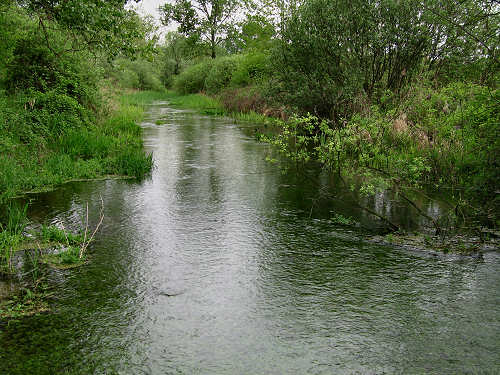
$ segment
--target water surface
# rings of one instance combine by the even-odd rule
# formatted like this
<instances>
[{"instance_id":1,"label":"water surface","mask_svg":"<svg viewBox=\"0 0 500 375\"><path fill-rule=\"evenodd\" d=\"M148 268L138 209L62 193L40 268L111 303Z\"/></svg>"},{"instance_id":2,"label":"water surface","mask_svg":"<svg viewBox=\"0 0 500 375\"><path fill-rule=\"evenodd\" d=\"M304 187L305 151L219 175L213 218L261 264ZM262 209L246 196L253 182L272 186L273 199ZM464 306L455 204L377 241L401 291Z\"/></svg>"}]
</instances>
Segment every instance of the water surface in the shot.
<instances>
[{"instance_id":1,"label":"water surface","mask_svg":"<svg viewBox=\"0 0 500 375\"><path fill-rule=\"evenodd\" d=\"M75 270L51 271L48 282L59 289L58 299L53 302L53 313L29 318L0 328L0 374L434 374L500 374L500 255L492 251L480 258L441 256L366 242L366 231L334 225L329 219L336 211L351 215L369 227L374 219L354 210L344 198L335 202L317 200L319 186L313 181L329 179L314 171L284 173L264 159L270 150L252 138L256 126L172 109L161 103L151 107L148 118L143 124L146 147L153 152L156 165L151 177L141 182L111 181L67 184L56 191L36 196L30 215L36 220L63 224L74 229L80 227L85 204L89 202L93 222L97 222L101 196L105 204L105 222L92 247L90 264ZM408 208L385 198L371 203L378 209L411 225L419 220ZM154 125L159 118L166 124Z\"/></svg>"}]
</instances>

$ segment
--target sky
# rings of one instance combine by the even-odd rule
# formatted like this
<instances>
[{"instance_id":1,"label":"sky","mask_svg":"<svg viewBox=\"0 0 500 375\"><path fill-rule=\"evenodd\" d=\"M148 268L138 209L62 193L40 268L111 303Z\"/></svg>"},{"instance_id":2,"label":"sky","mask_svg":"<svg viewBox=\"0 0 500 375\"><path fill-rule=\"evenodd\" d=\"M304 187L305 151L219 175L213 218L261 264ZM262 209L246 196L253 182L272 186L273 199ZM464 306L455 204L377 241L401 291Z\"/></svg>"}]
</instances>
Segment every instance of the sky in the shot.
<instances>
[{"instance_id":1,"label":"sky","mask_svg":"<svg viewBox=\"0 0 500 375\"><path fill-rule=\"evenodd\" d=\"M149 15L153 16L156 21L156 23L159 27L158 33L157 33L160 37L160 41L162 41L164 36L167 31L173 31L177 29L177 25L172 24L167 27L161 25L159 11L158 13L158 8L162 5L168 2L172 3L172 0L142 0L137 4L131 0L128 4L138 11L138 13L144 16Z\"/></svg>"},{"instance_id":2,"label":"sky","mask_svg":"<svg viewBox=\"0 0 500 375\"><path fill-rule=\"evenodd\" d=\"M138 4L138 10L140 14L147 15L152 15L155 19L159 20L159 15L158 10L159 6L164 4L168 2L168 0L141 0Z\"/></svg>"}]
</instances>

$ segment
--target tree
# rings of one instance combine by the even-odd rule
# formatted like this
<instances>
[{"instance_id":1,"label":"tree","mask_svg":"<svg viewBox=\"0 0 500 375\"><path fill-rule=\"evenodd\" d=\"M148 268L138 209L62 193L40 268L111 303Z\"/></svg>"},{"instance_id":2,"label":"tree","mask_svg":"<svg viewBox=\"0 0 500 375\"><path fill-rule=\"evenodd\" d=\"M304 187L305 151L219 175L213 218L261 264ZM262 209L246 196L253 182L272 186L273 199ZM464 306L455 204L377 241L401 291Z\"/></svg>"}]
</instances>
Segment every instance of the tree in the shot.
<instances>
[{"instance_id":1,"label":"tree","mask_svg":"<svg viewBox=\"0 0 500 375\"><path fill-rule=\"evenodd\" d=\"M144 21L132 10L126 8L127 0L66 0L62 1L52 0L17 0L18 4L29 12L36 19L45 41L46 46L56 55L77 51L103 51L112 56L119 54L133 55L139 48L143 47L148 31ZM68 38L62 45L51 40L51 32L56 29L67 32ZM133 0L134 3L141 0Z\"/></svg>"},{"instance_id":2,"label":"tree","mask_svg":"<svg viewBox=\"0 0 500 375\"><path fill-rule=\"evenodd\" d=\"M269 19L262 15L247 14L245 20L239 22L235 28L231 32L226 44L229 51L240 52L240 51L253 52L260 51L258 52L269 51L272 45L272 41L276 33L275 28Z\"/></svg>"},{"instance_id":3,"label":"tree","mask_svg":"<svg viewBox=\"0 0 500 375\"><path fill-rule=\"evenodd\" d=\"M350 117L356 105L376 101L386 89L398 94L423 71L433 71L436 76L442 72L457 78L462 69L471 69L481 76L481 82L491 81L498 69L498 9L488 0L380 0L375 1L355 0L344 2L325 0L304 0L295 8L291 8L280 31L281 42L272 59L278 81L274 85L276 93L282 96L283 102L289 103L304 111L339 121Z\"/></svg>"},{"instance_id":4,"label":"tree","mask_svg":"<svg viewBox=\"0 0 500 375\"><path fill-rule=\"evenodd\" d=\"M235 23L236 12L240 5L240 0L175 0L175 4L166 4L161 7L162 19L163 24L167 26L174 22L178 24L178 32L186 36L203 40L209 44L212 58L216 58L216 47L226 39L228 32Z\"/></svg>"}]
</instances>

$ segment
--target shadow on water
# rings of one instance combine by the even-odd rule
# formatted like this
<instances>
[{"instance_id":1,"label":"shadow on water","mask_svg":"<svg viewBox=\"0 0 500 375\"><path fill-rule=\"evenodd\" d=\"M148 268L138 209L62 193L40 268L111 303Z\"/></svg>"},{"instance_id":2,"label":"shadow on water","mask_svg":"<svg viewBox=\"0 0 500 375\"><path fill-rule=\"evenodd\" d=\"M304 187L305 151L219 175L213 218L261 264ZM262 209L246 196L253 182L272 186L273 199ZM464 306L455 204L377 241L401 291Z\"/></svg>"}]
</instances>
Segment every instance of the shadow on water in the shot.
<instances>
[{"instance_id":1,"label":"shadow on water","mask_svg":"<svg viewBox=\"0 0 500 375\"><path fill-rule=\"evenodd\" d=\"M329 186L335 183L311 170L304 176L291 171L284 173L264 160L269 148L252 140L253 124L234 124L230 119L201 116L163 106L151 106L150 117L143 122L145 144L154 154L157 167L150 178L140 182L108 181L67 184L53 192L37 195L29 215L37 221L61 222L70 228L78 229L85 204L89 202L92 222L98 219L101 195L105 203L105 222L90 252L90 264L77 269L51 272L48 281L58 292L51 312L0 326L0 373L12 374L254 374L457 373L500 372L497 356L500 351L500 255L492 251L480 259L451 256L438 256L368 243L363 230L335 225L330 221L332 213L341 212L367 224L374 221L352 208L347 199L317 201L317 185L307 177L309 172ZM379 196L370 203L412 225L419 222L410 211L389 197Z\"/></svg>"}]
</instances>

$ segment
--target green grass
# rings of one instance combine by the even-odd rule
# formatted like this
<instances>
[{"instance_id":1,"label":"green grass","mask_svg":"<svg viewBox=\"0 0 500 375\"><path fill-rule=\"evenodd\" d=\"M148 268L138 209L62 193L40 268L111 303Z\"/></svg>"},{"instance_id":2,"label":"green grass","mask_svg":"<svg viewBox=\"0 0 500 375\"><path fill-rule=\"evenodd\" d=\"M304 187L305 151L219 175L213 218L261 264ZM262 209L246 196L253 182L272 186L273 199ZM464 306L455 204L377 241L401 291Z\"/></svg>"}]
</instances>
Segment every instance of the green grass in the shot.
<instances>
[{"instance_id":1,"label":"green grass","mask_svg":"<svg viewBox=\"0 0 500 375\"><path fill-rule=\"evenodd\" d=\"M221 115L225 113L222 105L218 99L213 97L207 96L203 94L195 94L181 95L176 93L172 91L169 91L164 94L163 99L169 102L169 104L176 107L193 109L202 113Z\"/></svg>"},{"instance_id":2,"label":"green grass","mask_svg":"<svg viewBox=\"0 0 500 375\"><path fill-rule=\"evenodd\" d=\"M84 236L81 234L74 234L70 232L52 225L49 226L43 225L40 231L40 240L47 242L56 242L69 245L80 245L84 240Z\"/></svg>"},{"instance_id":3,"label":"green grass","mask_svg":"<svg viewBox=\"0 0 500 375\"><path fill-rule=\"evenodd\" d=\"M160 91L140 91L122 95L119 100L122 105L139 107L143 107L149 104L154 101L165 100L165 96L169 93Z\"/></svg>"},{"instance_id":4,"label":"green grass","mask_svg":"<svg viewBox=\"0 0 500 375\"><path fill-rule=\"evenodd\" d=\"M142 130L138 124L142 117L145 104L162 97L162 93L148 92L139 92L126 95L119 99L119 108L109 115L91 122L65 128L61 131L47 133L42 120L32 120L24 107L11 98L2 97L0 101L0 204L24 192L44 190L68 181L83 179L101 178L108 175L121 175L139 178L148 173L153 167L152 155L145 154L143 149ZM40 126L45 132L39 131Z\"/></svg>"},{"instance_id":5,"label":"green grass","mask_svg":"<svg viewBox=\"0 0 500 375\"><path fill-rule=\"evenodd\" d=\"M24 231L27 224L27 205L21 206L10 201L5 207L4 213L5 217L0 217L0 272L8 272L12 271L11 259L16 249L24 239Z\"/></svg>"},{"instance_id":6,"label":"green grass","mask_svg":"<svg viewBox=\"0 0 500 375\"><path fill-rule=\"evenodd\" d=\"M257 112L252 111L247 113L236 112L230 113L229 116L237 120L250 122L255 123L267 123L271 121L272 122L271 118L262 114L257 113Z\"/></svg>"},{"instance_id":7,"label":"green grass","mask_svg":"<svg viewBox=\"0 0 500 375\"><path fill-rule=\"evenodd\" d=\"M86 263L86 257L80 258L79 254L80 252L80 248L75 246L70 246L63 249L57 253L50 254L46 254L42 256L42 262L43 262L55 268L62 269L66 269L78 267Z\"/></svg>"},{"instance_id":8,"label":"green grass","mask_svg":"<svg viewBox=\"0 0 500 375\"><path fill-rule=\"evenodd\" d=\"M143 107L154 101L167 101L171 106L182 108L192 109L202 113L221 115L225 113L222 105L218 99L213 97L207 96L203 94L192 94L182 95L172 91L159 92L153 91L143 91L124 95L120 98L120 102L122 105Z\"/></svg>"}]
</instances>

